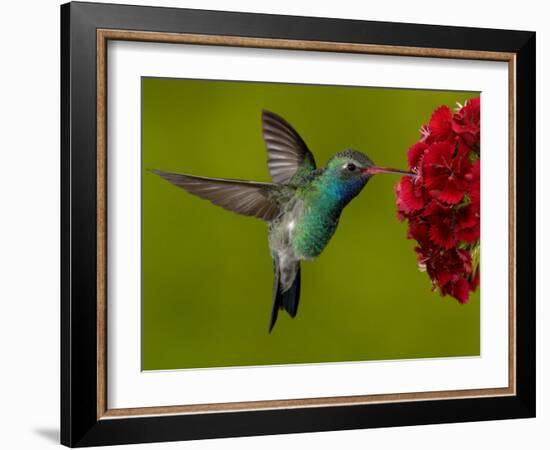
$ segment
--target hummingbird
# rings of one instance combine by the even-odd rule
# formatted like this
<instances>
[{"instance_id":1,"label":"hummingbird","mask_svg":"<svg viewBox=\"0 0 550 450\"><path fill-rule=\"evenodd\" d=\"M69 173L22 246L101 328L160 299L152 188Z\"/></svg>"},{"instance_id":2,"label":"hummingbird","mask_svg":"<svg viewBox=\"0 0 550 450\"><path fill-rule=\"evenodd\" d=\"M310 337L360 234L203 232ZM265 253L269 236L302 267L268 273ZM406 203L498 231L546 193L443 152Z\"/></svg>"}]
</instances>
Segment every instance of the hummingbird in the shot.
<instances>
[{"instance_id":1,"label":"hummingbird","mask_svg":"<svg viewBox=\"0 0 550 450\"><path fill-rule=\"evenodd\" d=\"M242 215L255 217L267 222L269 247L274 266L274 281L271 312L268 329L270 334L275 324L280 310L285 310L293 319L297 314L300 297L301 261L311 260L319 256L325 248L336 230L343 210L361 191L374 175L384 173L414 176L411 172L377 166L367 155L354 149L345 149L331 157L324 168L317 168L314 157L303 139L288 121L273 112L262 110L262 131L268 157L267 165L272 179L271 183L234 179L212 178L155 170L151 171L178 187L225 209Z\"/></svg>"}]
</instances>

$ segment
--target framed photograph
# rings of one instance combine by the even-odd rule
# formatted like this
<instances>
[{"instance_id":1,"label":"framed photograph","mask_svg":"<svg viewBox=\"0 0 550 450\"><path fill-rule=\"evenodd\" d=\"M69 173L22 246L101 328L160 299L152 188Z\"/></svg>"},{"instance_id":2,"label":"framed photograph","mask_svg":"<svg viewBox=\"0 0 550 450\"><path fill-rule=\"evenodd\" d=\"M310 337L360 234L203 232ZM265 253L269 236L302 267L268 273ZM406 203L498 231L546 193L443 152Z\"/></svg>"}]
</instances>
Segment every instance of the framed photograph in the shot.
<instances>
[{"instance_id":1,"label":"framed photograph","mask_svg":"<svg viewBox=\"0 0 550 450\"><path fill-rule=\"evenodd\" d=\"M62 238L61 357L61 442L70 447L535 417L535 35L531 32L70 2L61 7L61 164Z\"/></svg>"}]
</instances>

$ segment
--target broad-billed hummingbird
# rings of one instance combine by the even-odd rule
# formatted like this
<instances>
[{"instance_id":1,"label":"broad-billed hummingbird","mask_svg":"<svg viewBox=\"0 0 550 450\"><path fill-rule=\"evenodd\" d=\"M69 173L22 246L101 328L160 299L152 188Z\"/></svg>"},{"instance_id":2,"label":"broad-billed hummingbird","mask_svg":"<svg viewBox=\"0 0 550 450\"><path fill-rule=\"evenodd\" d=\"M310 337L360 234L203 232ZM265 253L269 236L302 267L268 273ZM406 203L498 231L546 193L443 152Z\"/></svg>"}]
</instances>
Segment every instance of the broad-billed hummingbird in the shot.
<instances>
[{"instance_id":1,"label":"broad-billed hummingbird","mask_svg":"<svg viewBox=\"0 0 550 450\"><path fill-rule=\"evenodd\" d=\"M296 317L300 296L300 261L312 259L320 255L336 230L343 208L358 195L373 175L380 173L390 173L413 176L410 172L376 166L368 156L356 150L349 149L336 153L328 162L325 168L317 169L314 157L301 137L285 119L270 111L262 111L263 136L268 154L267 164L273 183L257 182L229 179L200 177L157 170L152 171L180 188L233 212L262 219L268 223L269 245L274 265L274 277L273 300L269 331L273 329L280 309L286 310L291 317Z\"/></svg>"}]
</instances>

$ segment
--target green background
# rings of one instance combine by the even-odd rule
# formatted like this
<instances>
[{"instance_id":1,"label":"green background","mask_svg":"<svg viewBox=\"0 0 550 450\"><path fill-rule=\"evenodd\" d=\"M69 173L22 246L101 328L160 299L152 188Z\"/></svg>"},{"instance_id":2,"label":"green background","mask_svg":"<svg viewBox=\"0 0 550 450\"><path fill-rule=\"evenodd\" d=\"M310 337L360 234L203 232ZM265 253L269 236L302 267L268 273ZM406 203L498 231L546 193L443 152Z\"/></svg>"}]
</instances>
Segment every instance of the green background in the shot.
<instances>
[{"instance_id":1,"label":"green background","mask_svg":"<svg viewBox=\"0 0 550 450\"><path fill-rule=\"evenodd\" d=\"M406 149L419 138L419 127L428 121L433 110L444 103L452 107L478 93L174 79L142 78L142 366L143 370L459 356L480 354L480 313L479 290L466 305L432 291L429 278L417 269L413 241L406 240L406 224L397 221L394 189L398 176L377 175L343 213L337 232L319 259L302 263L302 290L300 308L295 320L282 311L272 334L267 333L272 304L272 264L268 250L266 224L258 219L236 215L191 195L146 170L153 168L196 175L270 181L261 131L261 109L267 109L282 115L298 130L314 154L318 165L322 167L333 153L351 147L367 153L377 164L406 169Z\"/></svg>"}]
</instances>

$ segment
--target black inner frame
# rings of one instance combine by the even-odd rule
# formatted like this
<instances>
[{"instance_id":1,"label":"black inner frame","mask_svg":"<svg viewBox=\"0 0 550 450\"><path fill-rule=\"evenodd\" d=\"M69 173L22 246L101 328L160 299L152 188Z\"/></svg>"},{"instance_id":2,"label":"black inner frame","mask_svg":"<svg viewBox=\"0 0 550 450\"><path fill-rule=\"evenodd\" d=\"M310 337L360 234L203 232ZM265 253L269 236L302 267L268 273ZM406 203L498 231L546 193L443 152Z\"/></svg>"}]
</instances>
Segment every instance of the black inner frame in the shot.
<instances>
[{"instance_id":1,"label":"black inner frame","mask_svg":"<svg viewBox=\"0 0 550 450\"><path fill-rule=\"evenodd\" d=\"M535 62L535 33L531 32L303 17L87 3L70 3L61 5L61 443L68 446L84 446L337 430L378 427L535 417ZM97 420L97 298L96 275L97 265L96 242L96 32L98 28L354 43L507 52L516 53L516 274L516 367L517 396L455 399L271 410L108 419Z\"/></svg>"}]
</instances>

